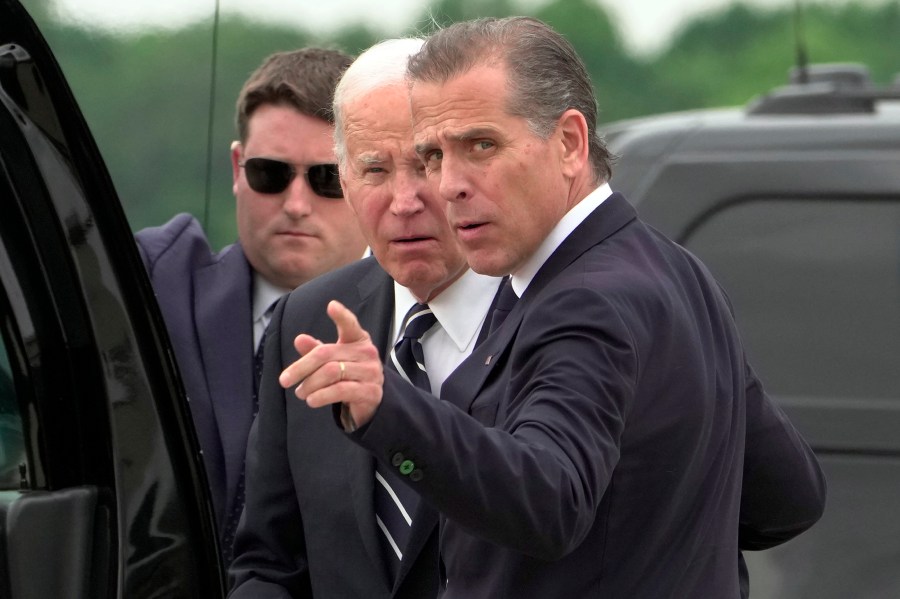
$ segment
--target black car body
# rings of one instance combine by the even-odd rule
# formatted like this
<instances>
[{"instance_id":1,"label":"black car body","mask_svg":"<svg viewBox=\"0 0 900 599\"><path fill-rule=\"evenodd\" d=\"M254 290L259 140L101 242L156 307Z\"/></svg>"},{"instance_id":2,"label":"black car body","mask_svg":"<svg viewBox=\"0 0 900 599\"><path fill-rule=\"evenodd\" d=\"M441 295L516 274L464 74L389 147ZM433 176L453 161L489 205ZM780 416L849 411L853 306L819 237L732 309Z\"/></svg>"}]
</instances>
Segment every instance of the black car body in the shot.
<instances>
[{"instance_id":1,"label":"black car body","mask_svg":"<svg viewBox=\"0 0 900 599\"><path fill-rule=\"evenodd\" d=\"M748 555L754 599L854 599L900 597L900 420L900 86L878 87L869 83L865 69L854 65L824 65L796 71L793 83L755 100L745 109L714 110L666 115L611 124L604 132L611 149L619 156L611 183L635 204L643 219L703 258L731 297L753 366L817 453L828 480L826 514L811 530L777 549Z\"/></svg>"},{"instance_id":2,"label":"black car body","mask_svg":"<svg viewBox=\"0 0 900 599\"><path fill-rule=\"evenodd\" d=\"M68 598L223 597L224 592L213 518L199 452L169 342L131 232L98 151L47 44L17 0L0 1L0 333L0 598Z\"/></svg>"}]
</instances>

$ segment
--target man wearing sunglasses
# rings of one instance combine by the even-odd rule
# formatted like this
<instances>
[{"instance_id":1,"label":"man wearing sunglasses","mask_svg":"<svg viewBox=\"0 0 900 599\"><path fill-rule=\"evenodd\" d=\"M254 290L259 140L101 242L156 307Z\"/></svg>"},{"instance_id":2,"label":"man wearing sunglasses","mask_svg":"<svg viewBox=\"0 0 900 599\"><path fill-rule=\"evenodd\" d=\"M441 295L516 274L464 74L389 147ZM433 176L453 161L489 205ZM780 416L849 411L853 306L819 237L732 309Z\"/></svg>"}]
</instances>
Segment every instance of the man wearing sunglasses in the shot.
<instances>
[{"instance_id":1,"label":"man wearing sunglasses","mask_svg":"<svg viewBox=\"0 0 900 599\"><path fill-rule=\"evenodd\" d=\"M347 203L343 200L333 147L332 97L338 80L353 58L336 51L310 48L270 55L245 83L236 102L238 140L230 146L239 241L213 253L199 223L188 214L178 215L165 225L140 231L136 236L164 316L184 382L203 455L220 533L224 565L229 563L234 532L243 504L243 472L247 438L256 410L256 381L260 367L257 352L275 302L290 290L322 274L363 257L366 243Z\"/></svg>"},{"instance_id":2,"label":"man wearing sunglasses","mask_svg":"<svg viewBox=\"0 0 900 599\"><path fill-rule=\"evenodd\" d=\"M274 312L267 338L259 414L250 436L247 458L247 503L235 543L235 557L228 575L234 583L230 599L254 599L258 597L357 597L361 599L430 599L438 593L440 572L437 549L437 513L414 500L398 478L376 466L376 460L335 426L332 411L314 410L279 386L276 374L298 357L292 343L298 333L307 332L325 341L335 341L336 330L325 312L328 302L335 298L353 309L370 332L381 359L396 360L404 372L437 396L443 380L487 334L486 318L501 280L470 271L445 217L446 203L427 181L423 165L414 152L405 72L407 58L421 47L421 39L383 41L363 53L346 72L335 93L336 137L343 187L375 257L341 268L295 290ZM402 360L404 339L409 339L416 322L428 320L415 365Z\"/></svg>"}]
</instances>

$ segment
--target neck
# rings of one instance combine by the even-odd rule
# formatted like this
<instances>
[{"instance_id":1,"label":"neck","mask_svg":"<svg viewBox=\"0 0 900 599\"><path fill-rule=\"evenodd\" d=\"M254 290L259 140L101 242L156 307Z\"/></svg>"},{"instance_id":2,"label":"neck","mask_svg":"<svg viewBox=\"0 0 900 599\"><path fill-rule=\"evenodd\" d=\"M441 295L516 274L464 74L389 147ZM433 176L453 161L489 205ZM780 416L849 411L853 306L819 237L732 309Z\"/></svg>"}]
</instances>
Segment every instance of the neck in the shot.
<instances>
[{"instance_id":1,"label":"neck","mask_svg":"<svg viewBox=\"0 0 900 599\"><path fill-rule=\"evenodd\" d=\"M443 281L436 286L425 286L409 287L409 290L417 302L424 304L430 302L462 276L468 270L469 269L465 267L452 277Z\"/></svg>"}]
</instances>

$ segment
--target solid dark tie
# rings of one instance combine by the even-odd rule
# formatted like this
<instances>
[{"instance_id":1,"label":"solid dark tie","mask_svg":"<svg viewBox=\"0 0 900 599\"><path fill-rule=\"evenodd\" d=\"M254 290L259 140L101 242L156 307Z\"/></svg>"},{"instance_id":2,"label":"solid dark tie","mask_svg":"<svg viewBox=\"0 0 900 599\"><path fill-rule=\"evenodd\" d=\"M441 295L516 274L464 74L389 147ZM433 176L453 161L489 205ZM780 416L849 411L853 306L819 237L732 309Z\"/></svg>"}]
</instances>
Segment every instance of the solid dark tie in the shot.
<instances>
[{"instance_id":1,"label":"solid dark tie","mask_svg":"<svg viewBox=\"0 0 900 599\"><path fill-rule=\"evenodd\" d=\"M511 282L511 278L507 277L503 283L493 312L492 312L490 324L490 332L493 333L504 321L519 299L512 287Z\"/></svg>"},{"instance_id":2,"label":"solid dark tie","mask_svg":"<svg viewBox=\"0 0 900 599\"><path fill-rule=\"evenodd\" d=\"M227 569L233 558L233 549L235 534L243 509L245 501L245 472L243 464L237 486L235 500L223 530L221 550L223 563ZM263 356L267 330L265 328L253 357L252 372L253 377L252 396L252 414L254 420L258 411L258 396L259 386L263 365ZM266 315L271 314L274 304L266 311Z\"/></svg>"},{"instance_id":3,"label":"solid dark tie","mask_svg":"<svg viewBox=\"0 0 900 599\"><path fill-rule=\"evenodd\" d=\"M418 495L400 480L400 476L379 462L376 468L374 491L376 519L382 533L381 538L386 560L392 576L396 577L411 529L412 518L419 501ZM417 387L431 393L431 388L425 369L424 356L420 338L436 323L436 318L428 306L424 304L415 304L407 314L404 320L402 336L392 349L386 361L387 367L395 370L404 378Z\"/></svg>"}]
</instances>

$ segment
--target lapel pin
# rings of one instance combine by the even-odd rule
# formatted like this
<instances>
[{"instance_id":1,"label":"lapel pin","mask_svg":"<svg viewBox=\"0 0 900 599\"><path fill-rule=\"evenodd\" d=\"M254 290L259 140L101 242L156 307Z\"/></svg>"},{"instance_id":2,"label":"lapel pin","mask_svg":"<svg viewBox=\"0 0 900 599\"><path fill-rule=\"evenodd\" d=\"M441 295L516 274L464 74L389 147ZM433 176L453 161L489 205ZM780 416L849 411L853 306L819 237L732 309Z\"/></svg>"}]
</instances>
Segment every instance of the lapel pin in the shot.
<instances>
[{"instance_id":1,"label":"lapel pin","mask_svg":"<svg viewBox=\"0 0 900 599\"><path fill-rule=\"evenodd\" d=\"M484 365L490 365L493 355L488 355L486 358Z\"/></svg>"}]
</instances>

